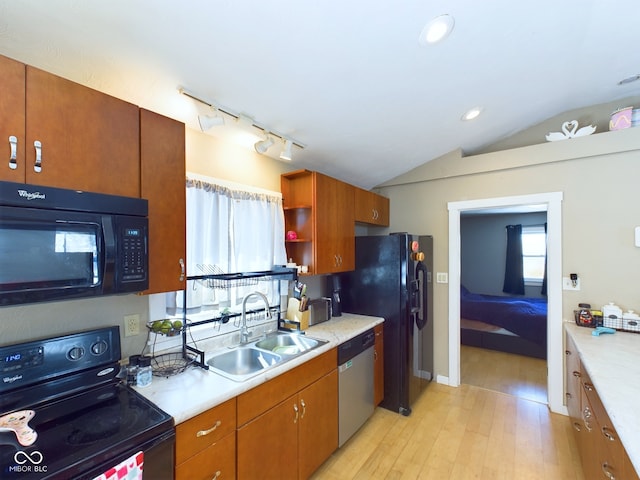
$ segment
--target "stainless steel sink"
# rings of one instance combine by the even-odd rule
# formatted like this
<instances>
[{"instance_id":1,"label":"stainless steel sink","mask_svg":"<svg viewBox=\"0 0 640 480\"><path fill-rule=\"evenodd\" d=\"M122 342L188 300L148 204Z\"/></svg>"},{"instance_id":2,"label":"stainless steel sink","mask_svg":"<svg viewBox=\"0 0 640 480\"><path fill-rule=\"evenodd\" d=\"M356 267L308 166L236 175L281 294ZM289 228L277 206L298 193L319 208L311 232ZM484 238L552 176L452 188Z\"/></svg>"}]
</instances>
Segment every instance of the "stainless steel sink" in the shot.
<instances>
[{"instance_id":1,"label":"stainless steel sink","mask_svg":"<svg viewBox=\"0 0 640 480\"><path fill-rule=\"evenodd\" d=\"M236 381L243 381L262 372L267 369L280 363L283 360L281 356L273 352L261 350L257 348L240 346L231 350L213 356L206 362L213 371L221 375Z\"/></svg>"},{"instance_id":2,"label":"stainless steel sink","mask_svg":"<svg viewBox=\"0 0 640 480\"><path fill-rule=\"evenodd\" d=\"M278 333L256 342L255 345L258 348L271 351L280 355L287 356L291 355L295 356L319 346L322 343L318 340L294 333Z\"/></svg>"},{"instance_id":3,"label":"stainless steel sink","mask_svg":"<svg viewBox=\"0 0 640 480\"><path fill-rule=\"evenodd\" d=\"M229 350L213 355L207 362L211 371L235 381L241 382L259 374L274 366L284 363L327 343L327 341L310 338L303 334L283 332L279 331L260 340L244 345L240 345Z\"/></svg>"}]
</instances>

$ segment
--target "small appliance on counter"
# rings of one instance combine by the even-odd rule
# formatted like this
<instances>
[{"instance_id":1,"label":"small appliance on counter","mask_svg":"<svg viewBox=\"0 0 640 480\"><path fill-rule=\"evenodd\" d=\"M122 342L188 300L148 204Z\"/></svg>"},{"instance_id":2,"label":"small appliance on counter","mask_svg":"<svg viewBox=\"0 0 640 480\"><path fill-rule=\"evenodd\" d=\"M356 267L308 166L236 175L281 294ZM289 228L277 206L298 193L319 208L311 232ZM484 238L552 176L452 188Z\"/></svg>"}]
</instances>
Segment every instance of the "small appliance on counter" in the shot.
<instances>
[{"instance_id":1,"label":"small appliance on counter","mask_svg":"<svg viewBox=\"0 0 640 480\"><path fill-rule=\"evenodd\" d=\"M309 312L310 310L309 326L310 326L325 322L332 318L332 302L330 298L324 297L313 299L309 300Z\"/></svg>"},{"instance_id":2,"label":"small appliance on counter","mask_svg":"<svg viewBox=\"0 0 640 480\"><path fill-rule=\"evenodd\" d=\"M342 315L341 287L341 278L336 275L329 275L327 278L327 291L330 292L331 299L332 317L338 317Z\"/></svg>"}]
</instances>

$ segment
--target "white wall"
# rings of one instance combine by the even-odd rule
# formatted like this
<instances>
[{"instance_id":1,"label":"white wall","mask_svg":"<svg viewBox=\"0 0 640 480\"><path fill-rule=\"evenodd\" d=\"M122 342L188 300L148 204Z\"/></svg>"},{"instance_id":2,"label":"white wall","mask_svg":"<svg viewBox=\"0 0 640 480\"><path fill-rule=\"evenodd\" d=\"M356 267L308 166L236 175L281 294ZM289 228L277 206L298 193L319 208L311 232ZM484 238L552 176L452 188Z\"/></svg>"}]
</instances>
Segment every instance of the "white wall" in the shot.
<instances>
[{"instance_id":1,"label":"white wall","mask_svg":"<svg viewBox=\"0 0 640 480\"><path fill-rule=\"evenodd\" d=\"M448 272L448 202L551 192L563 192L562 211L562 275L577 271L581 279L582 289L578 292L563 292L563 317L571 320L573 308L581 301L597 306L613 301L625 309L640 310L638 287L640 276L640 248L634 247L634 227L640 224L640 204L638 200L637 185L640 174L640 129L624 130L472 157L462 157L460 152L454 152L386 183L379 191L391 198L391 230L401 230L434 235L434 259L436 272ZM437 375L448 376L448 284L435 283L435 296L435 370Z\"/></svg>"}]
</instances>

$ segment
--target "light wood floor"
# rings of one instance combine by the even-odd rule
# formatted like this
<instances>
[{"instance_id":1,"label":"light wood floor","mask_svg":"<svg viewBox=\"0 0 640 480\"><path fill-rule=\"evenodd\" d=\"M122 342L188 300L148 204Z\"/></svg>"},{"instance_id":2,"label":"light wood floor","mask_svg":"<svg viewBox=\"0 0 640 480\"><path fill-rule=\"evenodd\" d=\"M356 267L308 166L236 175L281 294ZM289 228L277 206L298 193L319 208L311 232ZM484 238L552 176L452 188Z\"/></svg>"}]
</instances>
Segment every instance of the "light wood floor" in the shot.
<instances>
[{"instance_id":1,"label":"light wood floor","mask_svg":"<svg viewBox=\"0 0 640 480\"><path fill-rule=\"evenodd\" d=\"M411 415L406 417L378 407L370 420L340 449L331 456L313 476L313 480L381 479L498 480L584 480L576 446L568 417L551 413L545 403L466 384L454 388L431 382L415 404Z\"/></svg>"},{"instance_id":2,"label":"light wood floor","mask_svg":"<svg viewBox=\"0 0 640 480\"><path fill-rule=\"evenodd\" d=\"M546 360L506 353L485 349L461 345L460 354L460 377L461 383L475 386L547 404L547 364Z\"/></svg>"}]
</instances>

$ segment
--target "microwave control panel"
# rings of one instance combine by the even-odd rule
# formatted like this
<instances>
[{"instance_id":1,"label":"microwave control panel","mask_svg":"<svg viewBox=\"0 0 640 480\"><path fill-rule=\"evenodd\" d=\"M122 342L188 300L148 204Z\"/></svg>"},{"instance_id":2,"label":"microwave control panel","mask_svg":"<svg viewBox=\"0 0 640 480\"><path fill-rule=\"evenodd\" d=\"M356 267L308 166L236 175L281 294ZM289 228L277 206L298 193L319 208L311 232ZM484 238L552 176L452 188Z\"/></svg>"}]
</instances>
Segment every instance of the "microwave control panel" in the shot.
<instances>
[{"instance_id":1,"label":"microwave control panel","mask_svg":"<svg viewBox=\"0 0 640 480\"><path fill-rule=\"evenodd\" d=\"M129 221L121 226L119 230L120 260L121 281L126 282L139 281L147 278L148 246L147 226L146 219L128 219Z\"/></svg>"}]
</instances>

